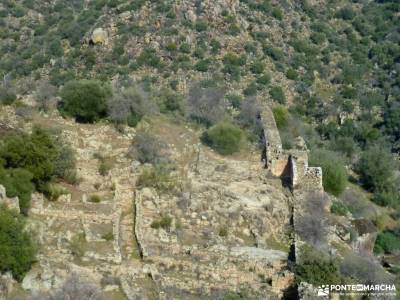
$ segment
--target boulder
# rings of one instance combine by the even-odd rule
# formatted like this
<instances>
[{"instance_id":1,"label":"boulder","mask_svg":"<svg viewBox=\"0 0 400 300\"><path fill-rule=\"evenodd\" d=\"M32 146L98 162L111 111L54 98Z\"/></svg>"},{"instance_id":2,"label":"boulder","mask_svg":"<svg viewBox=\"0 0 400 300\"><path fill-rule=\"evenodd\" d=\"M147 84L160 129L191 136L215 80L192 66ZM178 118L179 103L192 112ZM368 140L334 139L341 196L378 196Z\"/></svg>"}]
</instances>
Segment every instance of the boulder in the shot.
<instances>
[{"instance_id":1,"label":"boulder","mask_svg":"<svg viewBox=\"0 0 400 300\"><path fill-rule=\"evenodd\" d=\"M107 43L108 35L106 31L104 29L100 28L96 28L93 32L91 37L91 41L95 44L105 44Z\"/></svg>"}]
</instances>

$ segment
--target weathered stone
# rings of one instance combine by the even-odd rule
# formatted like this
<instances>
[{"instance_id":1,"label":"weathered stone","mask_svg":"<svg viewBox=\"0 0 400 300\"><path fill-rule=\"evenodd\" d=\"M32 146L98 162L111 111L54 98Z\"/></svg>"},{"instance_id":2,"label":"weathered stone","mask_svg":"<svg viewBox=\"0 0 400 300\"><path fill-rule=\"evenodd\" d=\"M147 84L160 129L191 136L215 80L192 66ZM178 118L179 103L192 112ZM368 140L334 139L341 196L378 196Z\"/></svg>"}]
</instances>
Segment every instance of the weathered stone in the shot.
<instances>
[{"instance_id":1,"label":"weathered stone","mask_svg":"<svg viewBox=\"0 0 400 300\"><path fill-rule=\"evenodd\" d=\"M106 44L108 40L108 35L106 31L102 28L95 28L91 36L91 39L94 44Z\"/></svg>"}]
</instances>

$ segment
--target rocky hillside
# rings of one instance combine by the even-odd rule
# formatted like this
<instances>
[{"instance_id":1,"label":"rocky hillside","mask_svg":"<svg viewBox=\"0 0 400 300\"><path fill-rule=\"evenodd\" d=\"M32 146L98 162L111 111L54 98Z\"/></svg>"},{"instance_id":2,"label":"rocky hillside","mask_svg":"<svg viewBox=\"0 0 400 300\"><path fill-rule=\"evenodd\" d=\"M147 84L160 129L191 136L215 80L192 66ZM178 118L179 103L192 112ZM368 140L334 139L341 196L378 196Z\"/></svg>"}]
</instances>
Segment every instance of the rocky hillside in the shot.
<instances>
[{"instance_id":1,"label":"rocky hillside","mask_svg":"<svg viewBox=\"0 0 400 300\"><path fill-rule=\"evenodd\" d=\"M399 24L400 4L394 0L323 1L221 0L212 1L92 0L2 0L0 7L0 239L6 246L0 246L0 299L156 299L312 299L318 285L346 283L391 284L398 281L400 241L399 204L400 94L399 85L400 41Z\"/></svg>"}]
</instances>

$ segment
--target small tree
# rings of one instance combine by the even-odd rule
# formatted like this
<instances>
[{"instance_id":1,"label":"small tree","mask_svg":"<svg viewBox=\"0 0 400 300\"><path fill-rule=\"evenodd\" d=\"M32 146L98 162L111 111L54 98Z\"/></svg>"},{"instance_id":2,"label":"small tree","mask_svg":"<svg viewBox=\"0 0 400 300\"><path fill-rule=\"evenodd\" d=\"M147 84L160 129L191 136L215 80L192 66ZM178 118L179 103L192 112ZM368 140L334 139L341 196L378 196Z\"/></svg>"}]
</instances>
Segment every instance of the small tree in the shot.
<instances>
[{"instance_id":1,"label":"small tree","mask_svg":"<svg viewBox=\"0 0 400 300\"><path fill-rule=\"evenodd\" d=\"M280 129L281 129L287 126L288 125L289 117L289 113L286 107L282 106L283 105L278 105L273 108L273 112L277 127Z\"/></svg>"},{"instance_id":2,"label":"small tree","mask_svg":"<svg viewBox=\"0 0 400 300\"><path fill-rule=\"evenodd\" d=\"M361 157L356 167L357 170L360 175L360 179L365 187L373 191L382 192L388 191L392 189L395 166L394 160L389 152L384 148L377 146L373 146L366 151L362 153Z\"/></svg>"},{"instance_id":3,"label":"small tree","mask_svg":"<svg viewBox=\"0 0 400 300\"><path fill-rule=\"evenodd\" d=\"M347 180L347 176L346 171L341 160L332 152L324 150L317 150L311 152L310 159L310 166L319 166L322 168L323 180L323 184L324 188L327 192L332 194L338 196L344 191L346 184Z\"/></svg>"},{"instance_id":4,"label":"small tree","mask_svg":"<svg viewBox=\"0 0 400 300\"><path fill-rule=\"evenodd\" d=\"M299 258L295 268L295 272L298 282L305 282L310 283L316 286L323 284L339 284L341 281L341 279L337 262L329 257L324 253L316 250L306 245L300 248Z\"/></svg>"},{"instance_id":5,"label":"small tree","mask_svg":"<svg viewBox=\"0 0 400 300\"><path fill-rule=\"evenodd\" d=\"M25 224L22 217L14 212L7 209L3 206L0 206L0 272L3 273L10 271L16 280L22 280L26 272L28 272L35 259L36 252L29 233L24 230Z\"/></svg>"},{"instance_id":6,"label":"small tree","mask_svg":"<svg viewBox=\"0 0 400 300\"><path fill-rule=\"evenodd\" d=\"M71 81L66 84L62 90L61 93L62 102L60 106L60 109L63 114L68 116L75 117L78 122L85 122L92 123L106 116L107 114L107 100L111 95L111 90L99 82L90 80L82 80L80 81Z\"/></svg>"},{"instance_id":7,"label":"small tree","mask_svg":"<svg viewBox=\"0 0 400 300\"><path fill-rule=\"evenodd\" d=\"M157 112L157 108L154 102L150 99L148 94L139 87L128 87L130 88L120 90L115 92L113 97L109 99L108 104L108 113L111 120L117 124L126 124L130 126L136 126L139 121L146 115L149 115Z\"/></svg>"},{"instance_id":8,"label":"small tree","mask_svg":"<svg viewBox=\"0 0 400 300\"><path fill-rule=\"evenodd\" d=\"M192 119L207 126L210 126L224 119L225 114L226 104L224 98L225 92L222 88L214 87L204 88L200 85L196 84L190 88L188 97L187 110L188 116Z\"/></svg>"},{"instance_id":9,"label":"small tree","mask_svg":"<svg viewBox=\"0 0 400 300\"><path fill-rule=\"evenodd\" d=\"M144 131L140 131L142 132L138 132L132 144L132 154L142 163L147 163L156 164L162 161L164 157L162 154L162 150L166 148L166 145L153 135Z\"/></svg>"},{"instance_id":10,"label":"small tree","mask_svg":"<svg viewBox=\"0 0 400 300\"><path fill-rule=\"evenodd\" d=\"M326 238L328 231L327 224L328 220L326 212L324 208L327 206L327 199L326 195L317 193L311 193L307 195L306 202L304 208L304 213L297 215L296 226L296 232L302 239L315 247L319 247L326 244Z\"/></svg>"},{"instance_id":11,"label":"small tree","mask_svg":"<svg viewBox=\"0 0 400 300\"><path fill-rule=\"evenodd\" d=\"M212 127L203 134L202 139L203 142L208 145L219 153L223 155L227 155L232 154L238 151L240 147L240 143L243 135L242 130L232 124L226 122L222 122Z\"/></svg>"},{"instance_id":12,"label":"small tree","mask_svg":"<svg viewBox=\"0 0 400 300\"><path fill-rule=\"evenodd\" d=\"M52 101L53 100L57 90L54 86L47 81L41 81L39 84L35 93L35 98L38 105L39 109L44 111L46 112L50 109Z\"/></svg>"},{"instance_id":13,"label":"small tree","mask_svg":"<svg viewBox=\"0 0 400 300\"><path fill-rule=\"evenodd\" d=\"M275 86L270 89L269 93L273 100L274 100L281 104L285 104L286 102L286 98L284 93L281 87L277 86Z\"/></svg>"},{"instance_id":14,"label":"small tree","mask_svg":"<svg viewBox=\"0 0 400 300\"><path fill-rule=\"evenodd\" d=\"M238 116L238 121L239 125L243 127L252 131L254 135L260 137L262 132L262 124L259 115L261 111L259 104L255 97L250 97L242 101L240 105L240 112Z\"/></svg>"}]
</instances>

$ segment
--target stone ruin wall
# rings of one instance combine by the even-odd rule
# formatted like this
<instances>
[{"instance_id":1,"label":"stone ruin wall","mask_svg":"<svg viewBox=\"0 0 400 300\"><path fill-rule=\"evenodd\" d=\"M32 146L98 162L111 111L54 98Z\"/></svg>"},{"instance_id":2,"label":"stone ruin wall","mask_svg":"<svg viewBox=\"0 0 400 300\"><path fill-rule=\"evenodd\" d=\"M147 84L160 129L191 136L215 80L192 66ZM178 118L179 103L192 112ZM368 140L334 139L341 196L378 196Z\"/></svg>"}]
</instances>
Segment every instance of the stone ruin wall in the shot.
<instances>
[{"instance_id":1,"label":"stone ruin wall","mask_svg":"<svg viewBox=\"0 0 400 300\"><path fill-rule=\"evenodd\" d=\"M263 129L264 139L263 159L265 163L265 167L269 170L272 175L283 179L287 179L291 188L294 190L298 189L303 190L322 190L322 169L319 167L308 167L308 152L306 148L285 150L282 148L282 144L279 132L272 111L268 105L261 105L261 110L260 117Z\"/></svg>"}]
</instances>

